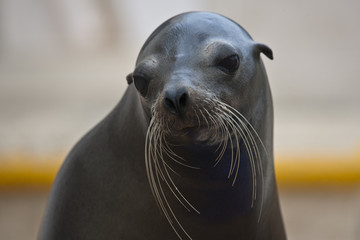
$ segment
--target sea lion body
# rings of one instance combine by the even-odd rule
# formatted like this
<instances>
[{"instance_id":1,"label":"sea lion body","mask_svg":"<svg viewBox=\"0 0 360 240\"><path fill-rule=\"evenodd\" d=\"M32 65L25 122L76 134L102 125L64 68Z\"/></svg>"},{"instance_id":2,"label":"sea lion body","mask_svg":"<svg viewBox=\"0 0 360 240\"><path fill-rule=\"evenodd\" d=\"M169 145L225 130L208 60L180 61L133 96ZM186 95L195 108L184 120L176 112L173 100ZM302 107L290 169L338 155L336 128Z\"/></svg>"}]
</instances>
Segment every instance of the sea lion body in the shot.
<instances>
[{"instance_id":1,"label":"sea lion body","mask_svg":"<svg viewBox=\"0 0 360 240\"><path fill-rule=\"evenodd\" d=\"M67 157L56 178L50 196L39 239L277 239L286 239L279 206L272 156L272 138L273 118L271 94L260 52L272 58L272 51L263 44L255 43L244 29L229 19L213 13L194 12L176 16L163 24L148 38L140 52L134 72L128 76L129 85L122 99L112 112L77 144Z\"/></svg>"}]
</instances>

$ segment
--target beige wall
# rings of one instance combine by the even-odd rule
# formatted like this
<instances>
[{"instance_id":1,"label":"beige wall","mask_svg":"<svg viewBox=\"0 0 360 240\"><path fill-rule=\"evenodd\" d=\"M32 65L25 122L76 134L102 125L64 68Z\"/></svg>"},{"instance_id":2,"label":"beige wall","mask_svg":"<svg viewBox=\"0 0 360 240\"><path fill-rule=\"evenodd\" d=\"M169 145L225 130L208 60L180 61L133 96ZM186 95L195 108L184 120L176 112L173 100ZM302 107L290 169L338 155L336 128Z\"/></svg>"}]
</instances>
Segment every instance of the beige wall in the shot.
<instances>
[{"instance_id":1,"label":"beige wall","mask_svg":"<svg viewBox=\"0 0 360 240\"><path fill-rule=\"evenodd\" d=\"M277 152L332 151L348 151L360 147L360 112L358 106L360 102L360 75L358 60L360 49L357 45L360 41L360 2L353 0L335 1L321 0L287 1L283 0L269 1L205 1L114 1L59 0L55 1L37 0L1 0L0 5L0 152L24 150L29 151L67 151L79 137L98 121L115 105L126 86L125 75L132 70L137 53L148 35L162 22L174 15L184 11L205 10L217 12L236 20L248 30L255 40L268 44L274 51L275 61L264 60L267 68L275 102L276 118L275 146Z\"/></svg>"}]
</instances>

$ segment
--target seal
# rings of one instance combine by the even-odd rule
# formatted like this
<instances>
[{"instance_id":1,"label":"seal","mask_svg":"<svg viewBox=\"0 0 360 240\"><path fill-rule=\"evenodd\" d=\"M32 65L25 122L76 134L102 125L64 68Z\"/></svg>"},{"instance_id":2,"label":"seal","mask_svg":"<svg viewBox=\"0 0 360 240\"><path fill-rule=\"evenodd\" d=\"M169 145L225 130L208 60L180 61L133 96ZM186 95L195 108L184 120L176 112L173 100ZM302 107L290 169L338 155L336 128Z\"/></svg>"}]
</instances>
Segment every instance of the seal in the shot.
<instances>
[{"instance_id":1,"label":"seal","mask_svg":"<svg viewBox=\"0 0 360 240\"><path fill-rule=\"evenodd\" d=\"M263 44L255 42L243 28L233 21L221 15L205 12L191 12L175 16L158 27L149 37L140 51L134 71L126 77L129 85L122 99L109 115L79 141L66 158L54 182L38 239L262 239L286 239L280 210L273 163L273 109L270 89L266 73L260 54L273 58L271 49Z\"/></svg>"}]
</instances>

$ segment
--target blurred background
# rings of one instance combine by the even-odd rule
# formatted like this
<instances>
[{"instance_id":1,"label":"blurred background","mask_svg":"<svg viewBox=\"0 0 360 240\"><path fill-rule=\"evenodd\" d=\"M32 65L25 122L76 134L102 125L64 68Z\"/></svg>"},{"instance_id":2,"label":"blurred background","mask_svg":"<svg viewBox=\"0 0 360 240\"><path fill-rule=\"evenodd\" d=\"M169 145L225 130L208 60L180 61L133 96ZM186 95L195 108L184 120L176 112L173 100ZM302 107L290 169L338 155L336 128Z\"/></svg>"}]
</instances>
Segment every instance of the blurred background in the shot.
<instances>
[{"instance_id":1,"label":"blurred background","mask_svg":"<svg viewBox=\"0 0 360 240\"><path fill-rule=\"evenodd\" d=\"M273 49L275 61L264 59L273 93L275 112L275 161L283 214L289 239L342 239L352 240L359 239L360 211L360 73L359 69L360 41L360 2L356 0L310 0L296 1L228 0L220 1L210 0L154 1L126 0L0 0L0 239L36 239L37 233L52 181L62 161L75 142L106 115L119 101L127 85L125 76L133 70L137 55L144 41L157 26L174 15L187 11L202 10L220 13L235 20L248 30L255 40L266 44Z\"/></svg>"}]
</instances>

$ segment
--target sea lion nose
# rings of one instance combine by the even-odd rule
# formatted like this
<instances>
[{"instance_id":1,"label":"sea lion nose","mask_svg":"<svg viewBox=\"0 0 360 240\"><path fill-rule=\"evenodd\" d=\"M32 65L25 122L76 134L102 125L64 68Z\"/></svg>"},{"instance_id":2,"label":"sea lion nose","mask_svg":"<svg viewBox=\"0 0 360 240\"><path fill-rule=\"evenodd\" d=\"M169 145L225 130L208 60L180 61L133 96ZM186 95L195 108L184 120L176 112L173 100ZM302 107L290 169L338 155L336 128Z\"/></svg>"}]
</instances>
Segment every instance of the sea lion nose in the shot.
<instances>
[{"instance_id":1,"label":"sea lion nose","mask_svg":"<svg viewBox=\"0 0 360 240\"><path fill-rule=\"evenodd\" d=\"M189 94L187 89L183 87L182 88L174 89L170 89L165 92L165 96L163 100L163 104L165 108L166 109L172 113L179 116L183 115L186 111L187 107L189 103Z\"/></svg>"}]
</instances>

